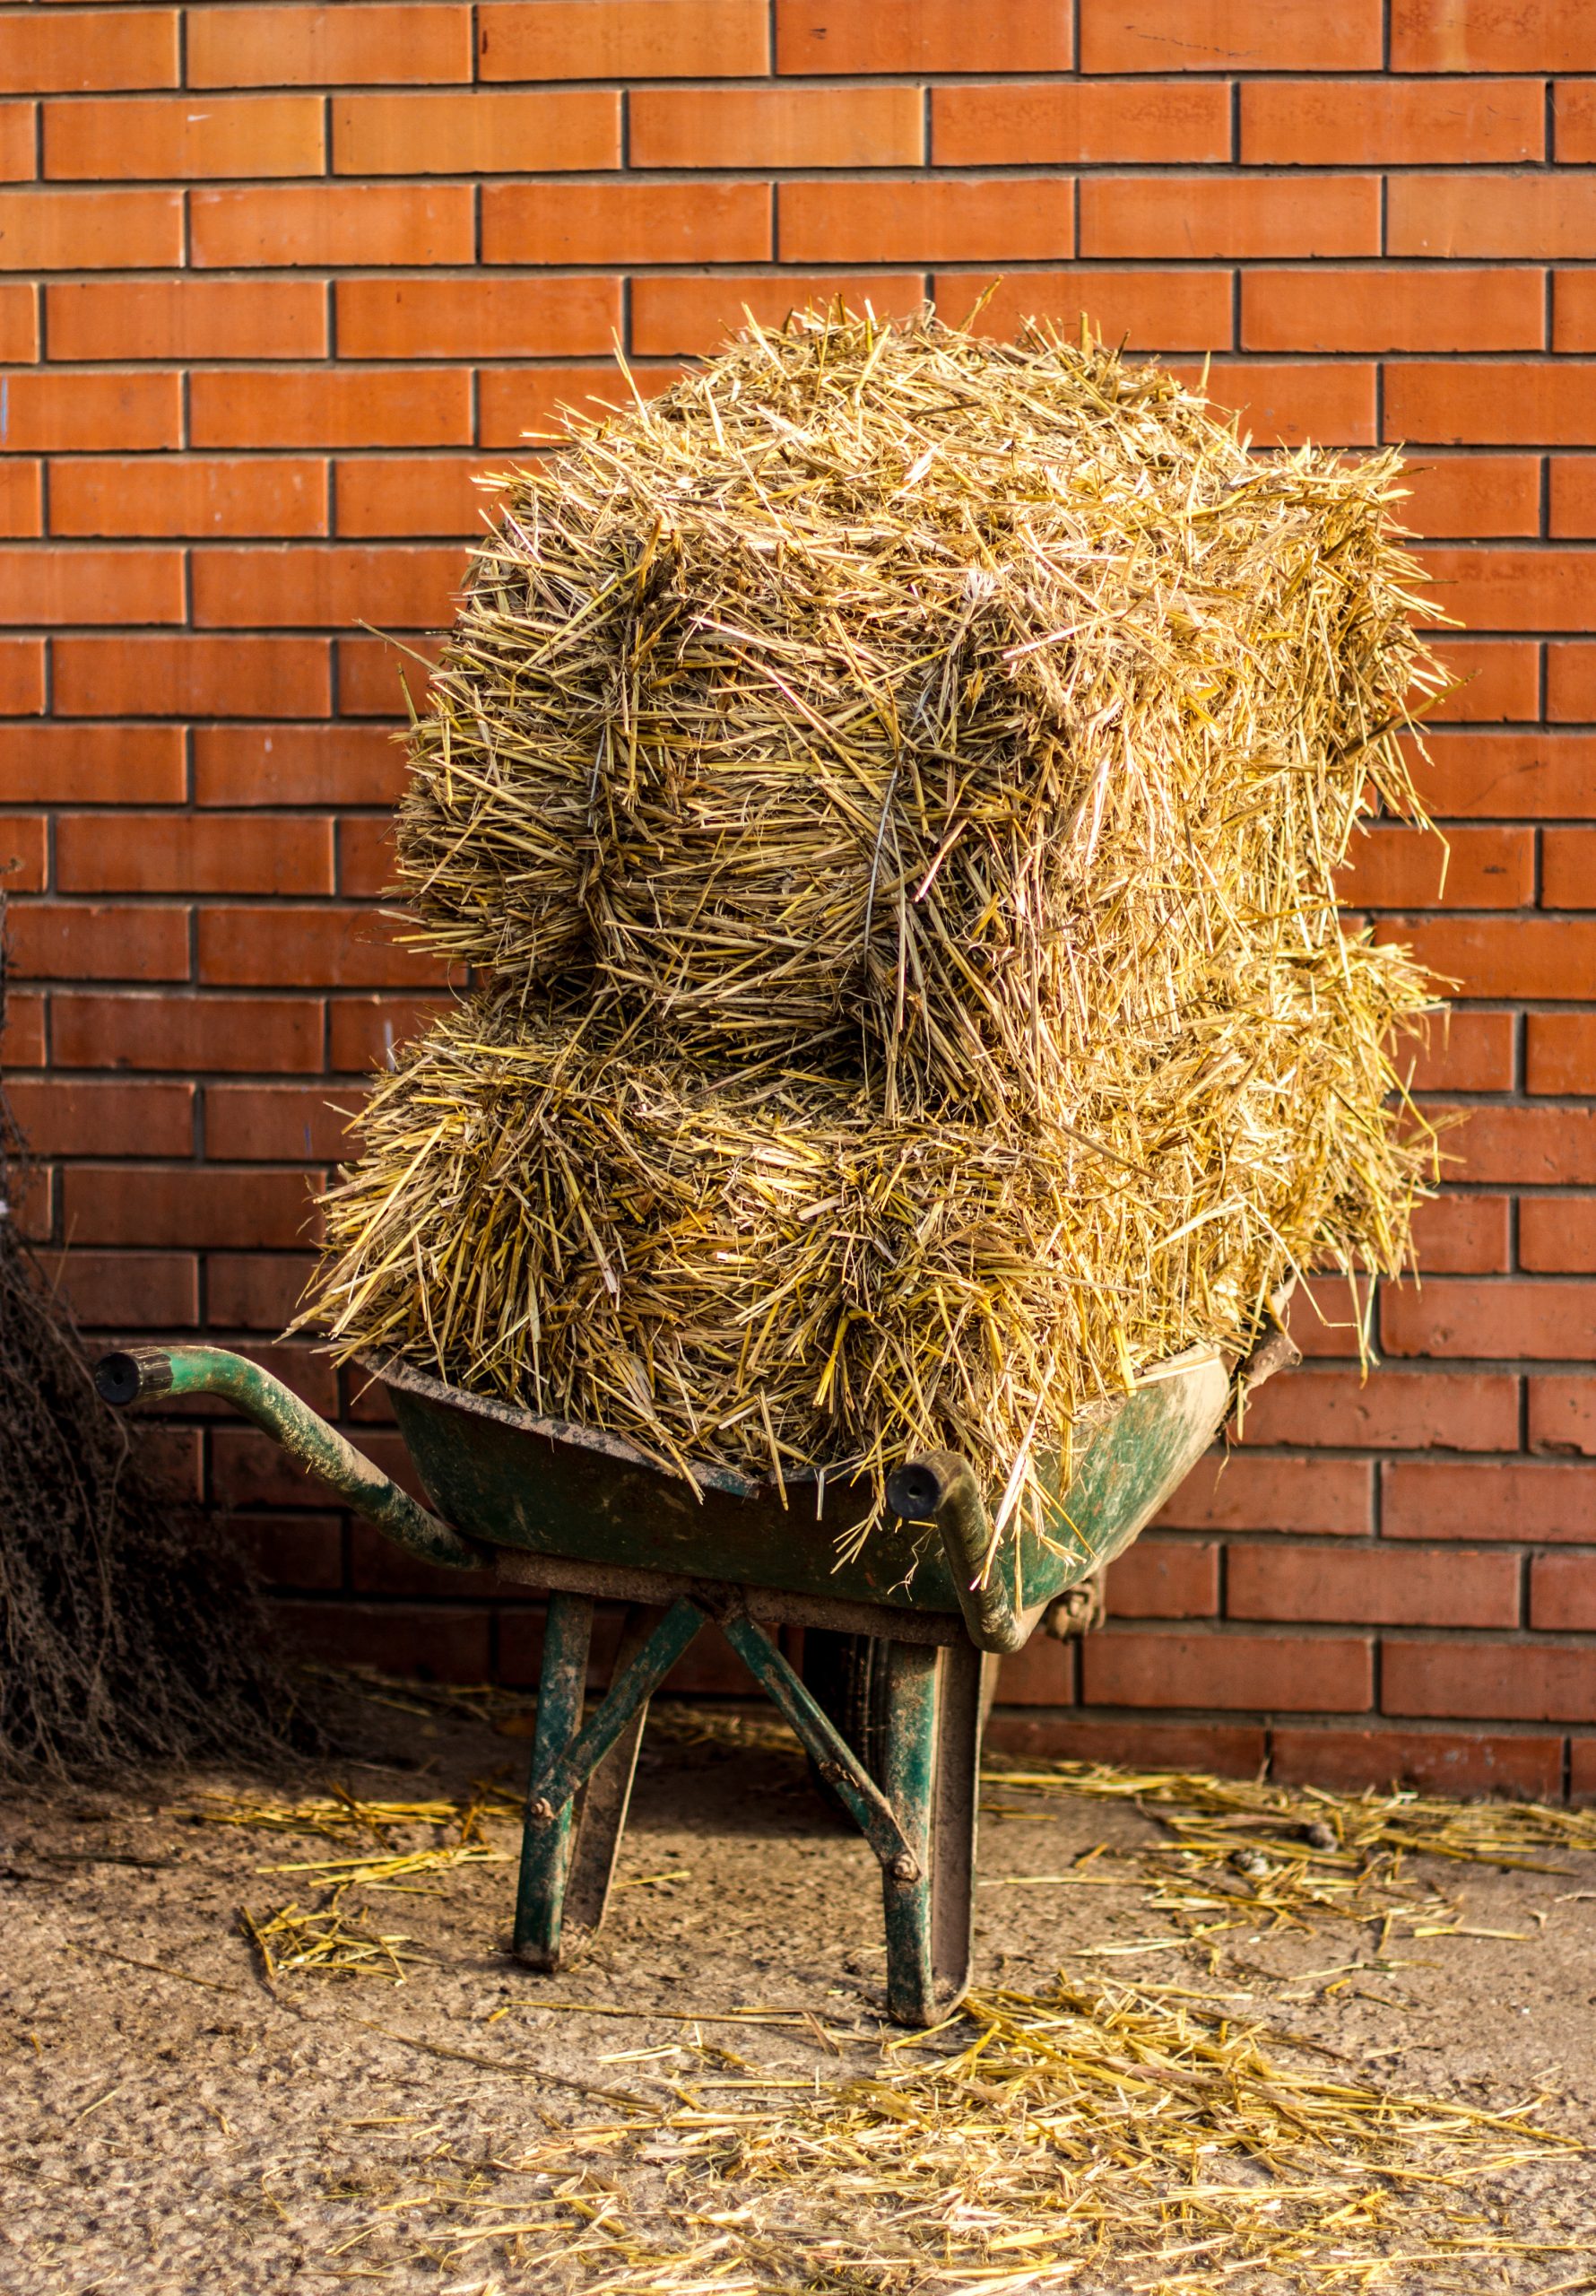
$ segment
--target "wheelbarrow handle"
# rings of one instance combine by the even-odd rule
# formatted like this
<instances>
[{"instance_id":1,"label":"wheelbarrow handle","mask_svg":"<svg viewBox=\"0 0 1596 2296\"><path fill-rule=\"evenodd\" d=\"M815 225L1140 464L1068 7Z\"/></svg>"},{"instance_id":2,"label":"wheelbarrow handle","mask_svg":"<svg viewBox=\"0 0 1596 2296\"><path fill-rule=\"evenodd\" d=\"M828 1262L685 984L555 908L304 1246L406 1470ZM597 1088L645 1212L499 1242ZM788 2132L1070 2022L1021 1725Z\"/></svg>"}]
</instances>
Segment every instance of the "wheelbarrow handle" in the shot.
<instances>
[{"instance_id":1,"label":"wheelbarrow handle","mask_svg":"<svg viewBox=\"0 0 1596 2296\"><path fill-rule=\"evenodd\" d=\"M148 1396L210 1395L221 1397L270 1434L293 1459L331 1486L351 1509L369 1519L394 1541L429 1562L456 1568L481 1568L492 1560L486 1551L470 1544L409 1495L277 1378L245 1357L216 1347L184 1345L139 1347L108 1354L96 1365L96 1386L104 1401L121 1408Z\"/></svg>"},{"instance_id":2,"label":"wheelbarrow handle","mask_svg":"<svg viewBox=\"0 0 1596 2296\"><path fill-rule=\"evenodd\" d=\"M996 1566L986 1569L993 1535L980 1486L970 1463L958 1455L937 1450L909 1459L889 1475L887 1487L888 1503L904 1520L937 1523L970 1639L983 1651L1002 1656L1023 1648L1028 1631Z\"/></svg>"}]
</instances>

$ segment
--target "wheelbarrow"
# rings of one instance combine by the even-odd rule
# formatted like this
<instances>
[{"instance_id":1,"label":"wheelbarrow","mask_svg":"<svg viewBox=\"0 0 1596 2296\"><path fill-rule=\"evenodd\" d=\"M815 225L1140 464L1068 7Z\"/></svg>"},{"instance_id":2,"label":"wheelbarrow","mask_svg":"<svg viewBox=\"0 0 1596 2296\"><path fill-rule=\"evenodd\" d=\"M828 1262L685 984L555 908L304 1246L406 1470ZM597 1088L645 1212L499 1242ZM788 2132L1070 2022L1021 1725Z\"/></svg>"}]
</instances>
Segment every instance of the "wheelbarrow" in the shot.
<instances>
[{"instance_id":1,"label":"wheelbarrow","mask_svg":"<svg viewBox=\"0 0 1596 2296\"><path fill-rule=\"evenodd\" d=\"M216 1396L237 1407L395 1543L430 1563L496 1570L550 1594L512 1945L522 1963L553 1972L574 1933L596 1929L603 1916L650 1698L705 1624L713 1619L805 1746L820 1780L861 1829L882 1871L890 2017L923 2028L953 2009L968 1985L980 1744L994 1665L1127 1547L1211 1441L1229 1409L1233 1367L1214 1347L1198 1347L1168 1361L1124 1397L1090 1408L1073 1426L1068 1489L1042 1471L1049 1499L1045 1523L1005 1526L995 1542L982 1487L967 1460L943 1451L910 1458L888 1481L889 1518L854 1542L873 1503L868 1484L840 1474L787 1476L783 1486L706 1467L690 1486L621 1439L457 1390L396 1361L361 1364L386 1390L412 1461L438 1512L421 1505L281 1383L244 1356L206 1346L144 1346L106 1356L97 1369L100 1393L117 1406L144 1397ZM627 1605L609 1689L584 1719L594 1600ZM1234 1377L1249 1387L1296 1352L1275 1332ZM777 1647L780 1625L804 1628L807 1682Z\"/></svg>"}]
</instances>

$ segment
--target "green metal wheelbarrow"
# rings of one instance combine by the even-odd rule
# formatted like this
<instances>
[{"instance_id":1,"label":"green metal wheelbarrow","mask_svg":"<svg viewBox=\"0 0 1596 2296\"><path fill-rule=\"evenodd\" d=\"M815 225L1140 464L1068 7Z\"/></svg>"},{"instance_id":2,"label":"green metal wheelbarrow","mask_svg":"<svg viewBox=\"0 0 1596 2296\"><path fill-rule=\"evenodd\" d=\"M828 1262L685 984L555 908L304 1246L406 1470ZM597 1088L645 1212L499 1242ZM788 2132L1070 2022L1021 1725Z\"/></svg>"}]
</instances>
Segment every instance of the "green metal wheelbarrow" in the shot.
<instances>
[{"instance_id":1,"label":"green metal wheelbarrow","mask_svg":"<svg viewBox=\"0 0 1596 2296\"><path fill-rule=\"evenodd\" d=\"M240 1355L205 1346L152 1346L106 1356L96 1375L106 1400L214 1396L231 1403L397 1544L431 1563L483 1568L551 1593L513 1930L515 1955L537 1970L554 1971L572 1933L596 1928L603 1915L650 1697L707 1622L713 1619L803 1743L821 1781L861 1828L882 1870L891 2017L923 2027L956 2006L969 1979L979 1749L994 1665L1131 1543L1216 1435L1229 1405L1232 1368L1214 1348L1196 1348L1169 1361L1126 1397L1089 1411L1073 1427L1071 1480L1054 1501L1045 1531L1006 1529L994 1549L984 1496L968 1463L947 1452L911 1458L889 1481L890 1518L850 1552L847 1535L870 1512L870 1491L843 1476L788 1477L784 1490L722 1470L701 1470L695 1487L657 1467L626 1441L461 1392L393 1361L363 1364L386 1389L435 1514L420 1505L279 1381ZM583 1718L595 1598L628 1606L610 1687ZM1276 1332L1237 1375L1249 1387L1296 1351ZM794 1670L772 1632L785 1623L805 1629L804 1674Z\"/></svg>"}]
</instances>

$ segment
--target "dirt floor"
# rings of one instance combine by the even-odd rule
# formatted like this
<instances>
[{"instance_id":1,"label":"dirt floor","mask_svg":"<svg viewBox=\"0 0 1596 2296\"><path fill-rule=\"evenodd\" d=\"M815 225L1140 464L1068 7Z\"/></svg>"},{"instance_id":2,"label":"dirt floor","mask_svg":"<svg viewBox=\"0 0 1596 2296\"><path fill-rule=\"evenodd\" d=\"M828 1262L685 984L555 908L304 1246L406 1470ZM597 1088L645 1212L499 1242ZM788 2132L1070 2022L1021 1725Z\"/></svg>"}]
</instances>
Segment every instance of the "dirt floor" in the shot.
<instances>
[{"instance_id":1,"label":"dirt floor","mask_svg":"<svg viewBox=\"0 0 1596 2296\"><path fill-rule=\"evenodd\" d=\"M474 1780L512 1789L525 1760L522 1718L475 1720L361 1703L360 1744L334 1761L249 1776L208 1775L131 1794L13 1795L0 1805L0 2031L7 2101L0 2118L0 2290L19 2296L241 2296L287 2290L321 2296L362 2280L449 2296L507 2296L515 2289L739 2291L1071 2287L1093 2292L1274 2287L1596 2289L1596 2161L1571 2147L1487 2176L1453 2148L1443 2211L1483 2227L1496 2252L1447 2271L1389 2224L1334 2272L1250 2274L1169 2225L1155 2244L1083 2250L1080 2233L966 2236L914 2220L914 2162L899 2145L875 2203L810 2204L793 2161L820 2159L824 2100L906 2062L883 2016L880 1892L871 1856L817 1801L796 1747L768 1726L665 1724L646 1744L608 1926L552 1980L507 1959L515 1827L490 1822L487 1856L386 1891L350 1889L340 1906L347 1929L398 1936L403 1978L267 1971L239 1919L323 1904L326 1876L265 1870L351 1854L334 1842L195 1817L239 1796L290 1804L338 1787L375 1802L469 1796ZM1579 2140L1596 2139L1596 1857L1545 1857L1557 1871L1436 1870L1467 1934L1398 1938L1352 1922L1194 1943L1149 1901L1133 1868L1082 1854L1156 1842L1160 1828L1134 1807L1031 1797L993 1783L983 1827L976 1976L983 1989L1045 1996L1063 1969L1075 1986L1162 1987L1157 2002L1265 2025L1332 2078L1498 2109L1536 2103L1540 2125ZM960 2205L1001 2226L1001 2187L981 2170ZM830 2164L872 2161L882 2135L844 2135ZM1384 2277L1360 2278L1357 2257L1386 2259ZM885 2107L870 2126L900 2135Z\"/></svg>"}]
</instances>

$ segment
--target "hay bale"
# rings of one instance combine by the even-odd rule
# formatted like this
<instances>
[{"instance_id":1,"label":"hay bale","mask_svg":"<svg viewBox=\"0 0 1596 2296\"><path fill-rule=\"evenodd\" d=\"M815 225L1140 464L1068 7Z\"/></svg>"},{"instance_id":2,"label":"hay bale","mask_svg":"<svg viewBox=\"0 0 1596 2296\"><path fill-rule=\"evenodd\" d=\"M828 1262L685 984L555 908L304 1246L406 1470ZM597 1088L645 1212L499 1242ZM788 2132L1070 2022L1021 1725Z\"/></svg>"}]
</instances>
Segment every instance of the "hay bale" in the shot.
<instances>
[{"instance_id":1,"label":"hay bale","mask_svg":"<svg viewBox=\"0 0 1596 2296\"><path fill-rule=\"evenodd\" d=\"M1077 1411L1198 1338L1243 1344L1293 1262L1400 1264L1431 1146L1391 1102L1390 1031L1433 1001L1411 961L1340 926L1333 875L1370 806L1418 810L1397 743L1407 704L1445 683L1410 629L1416 571L1391 538L1395 457L1351 465L1311 452L1261 462L1169 375L1037 335L1001 346L924 321L893 328L836 315L750 335L656 401L595 425L510 484L412 744L398 869L428 944L490 975L489 993L425 1040L376 1096L362 1163L328 1202L332 1263L319 1297L340 1349L384 1348L556 1414L613 1428L677 1463L889 1462L909 1445L952 1439L1004 1480Z\"/></svg>"}]
</instances>

